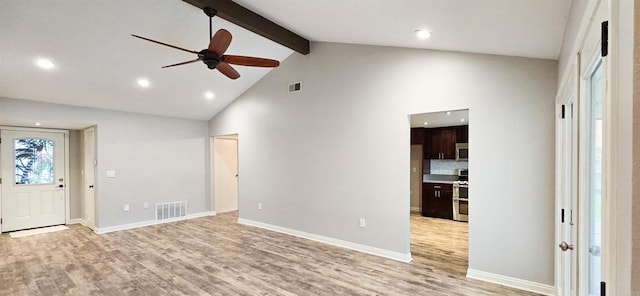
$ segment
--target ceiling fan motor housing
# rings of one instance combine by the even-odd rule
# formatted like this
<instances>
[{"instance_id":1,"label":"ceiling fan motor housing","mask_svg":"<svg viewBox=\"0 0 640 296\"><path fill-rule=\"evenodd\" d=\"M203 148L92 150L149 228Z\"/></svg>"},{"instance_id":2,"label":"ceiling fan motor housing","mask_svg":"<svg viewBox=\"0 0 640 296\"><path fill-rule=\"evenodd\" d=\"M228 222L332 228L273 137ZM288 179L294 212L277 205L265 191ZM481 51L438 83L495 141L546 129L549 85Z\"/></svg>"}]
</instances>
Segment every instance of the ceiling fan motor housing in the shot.
<instances>
[{"instance_id":1,"label":"ceiling fan motor housing","mask_svg":"<svg viewBox=\"0 0 640 296\"><path fill-rule=\"evenodd\" d=\"M220 61L218 55L213 52L207 49L204 49L198 53L199 58L206 64L209 69L215 69L218 64Z\"/></svg>"}]
</instances>

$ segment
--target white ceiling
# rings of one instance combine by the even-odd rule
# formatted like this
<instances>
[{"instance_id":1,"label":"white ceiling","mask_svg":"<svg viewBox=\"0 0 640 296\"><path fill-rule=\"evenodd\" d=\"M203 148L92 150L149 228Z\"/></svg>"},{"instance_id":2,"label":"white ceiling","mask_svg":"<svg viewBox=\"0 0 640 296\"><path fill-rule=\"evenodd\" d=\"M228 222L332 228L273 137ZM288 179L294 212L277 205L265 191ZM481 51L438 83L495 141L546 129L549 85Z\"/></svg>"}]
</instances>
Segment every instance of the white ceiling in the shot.
<instances>
[{"instance_id":1,"label":"white ceiling","mask_svg":"<svg viewBox=\"0 0 640 296\"><path fill-rule=\"evenodd\" d=\"M211 71L201 62L173 68L161 69L164 65L195 59L195 55L131 37L132 33L199 52L208 46L208 18L201 10L181 1L132 0L104 1L62 0L1 0L0 5L0 97L4 97L135 112L208 120L266 74L271 69L234 66L242 76L236 80L228 79L216 70ZM233 40L227 54L251 55L283 60L291 54L291 50L219 18L214 18L213 29L225 28L233 34ZM57 67L49 72L33 65L38 56L52 59ZM140 88L136 81L140 76L150 80L152 86L147 89ZM207 90L216 93L213 101L206 100L204 94Z\"/></svg>"},{"instance_id":2,"label":"white ceiling","mask_svg":"<svg viewBox=\"0 0 640 296\"><path fill-rule=\"evenodd\" d=\"M50 0L0 0L0 97L4 97L196 119L208 120L265 75L270 69L235 66L243 77L231 80L199 63L166 69L161 66L194 59L191 54L158 45L131 37L132 33L185 48L199 51L208 45L208 18L198 9L180 0L120 0L116 1ZM324 0L320 1L268 0L235 0L240 4L311 40L447 50L554 59L558 57L570 0ZM214 30L225 27L235 36L227 53L258 56L284 60L292 51L219 18L214 18ZM37 57L48 57L58 65L54 70L46 71L34 66ZM434 32L429 40L416 40L414 31L421 28ZM142 89L135 83L140 76L151 80L151 88ZM217 95L211 102L204 98L204 91L212 91Z\"/></svg>"},{"instance_id":3,"label":"white ceiling","mask_svg":"<svg viewBox=\"0 0 640 296\"><path fill-rule=\"evenodd\" d=\"M445 50L551 59L558 59L571 0L327 0L313 1L279 0L233 0L236 2L309 39L316 41L351 43ZM426 29L434 34L427 40L417 40L413 32L418 29Z\"/></svg>"},{"instance_id":4,"label":"white ceiling","mask_svg":"<svg viewBox=\"0 0 640 296\"><path fill-rule=\"evenodd\" d=\"M430 128L451 126L468 125L469 123L469 112L467 108L463 110L455 110L439 112L419 114L415 114L410 116L411 127L419 127Z\"/></svg>"}]
</instances>

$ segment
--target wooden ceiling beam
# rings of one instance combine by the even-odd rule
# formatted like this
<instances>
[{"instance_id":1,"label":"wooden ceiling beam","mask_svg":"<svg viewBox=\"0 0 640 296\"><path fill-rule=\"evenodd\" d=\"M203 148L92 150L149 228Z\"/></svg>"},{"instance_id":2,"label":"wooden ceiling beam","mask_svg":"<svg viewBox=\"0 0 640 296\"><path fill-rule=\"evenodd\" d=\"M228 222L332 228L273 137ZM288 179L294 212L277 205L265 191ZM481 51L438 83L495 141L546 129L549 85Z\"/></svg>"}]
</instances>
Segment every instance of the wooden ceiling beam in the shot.
<instances>
[{"instance_id":1,"label":"wooden ceiling beam","mask_svg":"<svg viewBox=\"0 0 640 296\"><path fill-rule=\"evenodd\" d=\"M310 49L309 40L302 37L273 22L254 12L230 0L183 0L183 1L201 9L205 7L210 7L216 9L219 17L253 32L300 53L305 55L310 53Z\"/></svg>"}]
</instances>

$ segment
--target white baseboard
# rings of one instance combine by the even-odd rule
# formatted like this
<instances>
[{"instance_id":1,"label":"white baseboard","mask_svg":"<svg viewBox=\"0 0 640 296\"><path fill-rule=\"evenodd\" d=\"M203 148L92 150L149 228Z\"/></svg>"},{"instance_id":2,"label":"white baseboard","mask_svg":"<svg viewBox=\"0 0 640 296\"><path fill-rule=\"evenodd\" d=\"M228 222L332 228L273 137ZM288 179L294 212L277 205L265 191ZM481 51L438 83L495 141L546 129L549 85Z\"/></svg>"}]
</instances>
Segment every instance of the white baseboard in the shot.
<instances>
[{"instance_id":1,"label":"white baseboard","mask_svg":"<svg viewBox=\"0 0 640 296\"><path fill-rule=\"evenodd\" d=\"M530 281L520 279L486 272L472 269L467 269L467 277L473 279L489 282L506 286L528 291L545 295L554 296L556 295L556 291L553 286Z\"/></svg>"},{"instance_id":2,"label":"white baseboard","mask_svg":"<svg viewBox=\"0 0 640 296\"><path fill-rule=\"evenodd\" d=\"M262 228L268 230L282 233L315 241L328 244L353 250L390 259L407 263L413 261L410 253L405 254L386 250L378 248L360 244L337 239L318 235L283 227L260 222L239 218L238 223L240 224Z\"/></svg>"},{"instance_id":3,"label":"white baseboard","mask_svg":"<svg viewBox=\"0 0 640 296\"><path fill-rule=\"evenodd\" d=\"M71 218L67 224L80 224L85 225L85 221L81 218L72 218L72 220Z\"/></svg>"},{"instance_id":4,"label":"white baseboard","mask_svg":"<svg viewBox=\"0 0 640 296\"><path fill-rule=\"evenodd\" d=\"M94 230L96 234L103 234L118 231L131 229L161 224L168 223L185 220L197 218L216 215L216 211L206 211L201 213L190 214L183 217L168 219L160 221L156 220L150 220L132 223L112 226L106 227L99 227Z\"/></svg>"},{"instance_id":5,"label":"white baseboard","mask_svg":"<svg viewBox=\"0 0 640 296\"><path fill-rule=\"evenodd\" d=\"M420 207L410 207L410 212L420 212Z\"/></svg>"}]
</instances>

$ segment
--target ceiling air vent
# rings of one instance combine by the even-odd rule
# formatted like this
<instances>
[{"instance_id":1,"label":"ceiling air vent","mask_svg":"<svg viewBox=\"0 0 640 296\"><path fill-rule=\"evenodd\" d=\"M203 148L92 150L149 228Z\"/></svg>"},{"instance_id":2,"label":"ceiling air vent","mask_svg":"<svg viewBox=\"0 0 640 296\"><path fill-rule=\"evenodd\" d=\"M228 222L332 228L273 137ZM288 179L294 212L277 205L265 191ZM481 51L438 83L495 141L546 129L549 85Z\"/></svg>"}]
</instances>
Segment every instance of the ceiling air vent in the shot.
<instances>
[{"instance_id":1,"label":"ceiling air vent","mask_svg":"<svg viewBox=\"0 0 640 296\"><path fill-rule=\"evenodd\" d=\"M289 93L293 93L300 92L302 88L301 86L301 82L297 82L289 84L288 91L289 89Z\"/></svg>"}]
</instances>

